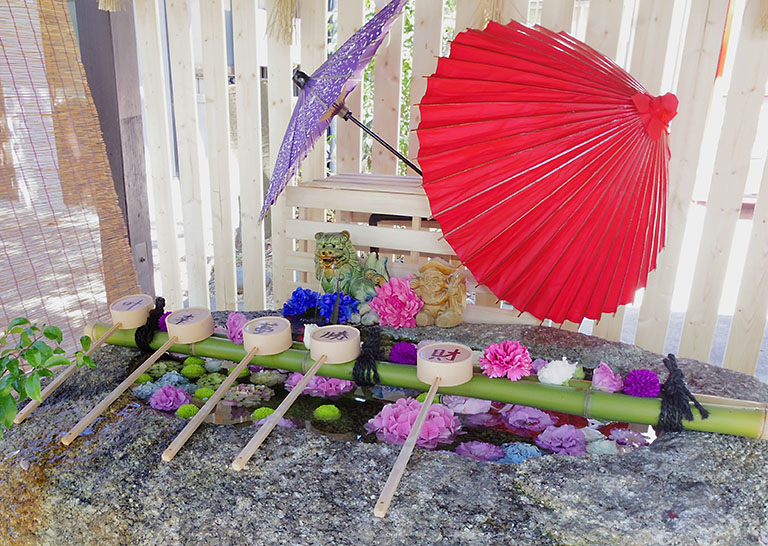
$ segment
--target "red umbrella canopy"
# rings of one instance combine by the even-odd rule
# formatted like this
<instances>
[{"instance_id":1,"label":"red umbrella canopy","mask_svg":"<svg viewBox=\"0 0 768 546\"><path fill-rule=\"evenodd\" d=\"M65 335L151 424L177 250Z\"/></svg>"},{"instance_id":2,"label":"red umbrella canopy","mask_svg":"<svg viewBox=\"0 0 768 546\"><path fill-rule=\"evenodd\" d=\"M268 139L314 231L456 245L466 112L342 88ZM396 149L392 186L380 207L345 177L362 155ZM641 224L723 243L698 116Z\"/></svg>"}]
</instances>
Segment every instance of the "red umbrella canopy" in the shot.
<instances>
[{"instance_id":1,"label":"red umbrella canopy","mask_svg":"<svg viewBox=\"0 0 768 546\"><path fill-rule=\"evenodd\" d=\"M423 184L435 219L440 223L447 241L478 281L499 297L543 320L580 322L584 317L596 319L633 300L636 290L644 286L664 243L669 153L667 127L677 109L677 98L671 94L653 98L634 78L605 56L565 33L556 34L541 27L530 28L513 21L506 26L492 22L483 30L470 30L455 37L449 57L440 59L420 105L419 162L423 172Z\"/></svg>"}]
</instances>

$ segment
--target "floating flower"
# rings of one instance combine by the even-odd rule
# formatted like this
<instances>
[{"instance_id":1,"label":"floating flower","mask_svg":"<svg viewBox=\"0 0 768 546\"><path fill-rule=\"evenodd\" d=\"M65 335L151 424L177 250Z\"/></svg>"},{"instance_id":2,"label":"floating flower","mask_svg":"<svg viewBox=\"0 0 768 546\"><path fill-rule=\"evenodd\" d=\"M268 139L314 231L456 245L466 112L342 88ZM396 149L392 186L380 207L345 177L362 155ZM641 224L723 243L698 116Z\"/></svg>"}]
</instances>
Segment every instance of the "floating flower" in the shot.
<instances>
[{"instance_id":1,"label":"floating flower","mask_svg":"<svg viewBox=\"0 0 768 546\"><path fill-rule=\"evenodd\" d=\"M389 359L391 362L405 364L417 364L417 349L414 344L407 342L397 342L392 347L390 351Z\"/></svg>"},{"instance_id":2,"label":"floating flower","mask_svg":"<svg viewBox=\"0 0 768 546\"><path fill-rule=\"evenodd\" d=\"M394 277L376 289L376 295L369 303L379 316L381 325L391 326L396 328L403 327L416 327L416 315L422 307L424 303L410 286L411 275L407 279Z\"/></svg>"},{"instance_id":3,"label":"floating flower","mask_svg":"<svg viewBox=\"0 0 768 546\"><path fill-rule=\"evenodd\" d=\"M311 336L314 331L321 327L316 324L305 324L304 327L303 342L306 349L310 351L311 340Z\"/></svg>"},{"instance_id":4,"label":"floating flower","mask_svg":"<svg viewBox=\"0 0 768 546\"><path fill-rule=\"evenodd\" d=\"M543 431L547 428L556 424L557 420L549 414L541 410L527 406L515 405L509 410L501 413L503 419L516 435L527 437L534 437L538 433Z\"/></svg>"},{"instance_id":5,"label":"floating flower","mask_svg":"<svg viewBox=\"0 0 768 546\"><path fill-rule=\"evenodd\" d=\"M263 385L244 384L233 386L223 397L225 405L250 408L256 406L262 401L268 401L274 395L274 391L268 387Z\"/></svg>"},{"instance_id":6,"label":"floating flower","mask_svg":"<svg viewBox=\"0 0 768 546\"><path fill-rule=\"evenodd\" d=\"M587 443L604 440L607 438L598 430L595 428L585 427L581 429Z\"/></svg>"},{"instance_id":7,"label":"floating flower","mask_svg":"<svg viewBox=\"0 0 768 546\"><path fill-rule=\"evenodd\" d=\"M284 304L282 312L284 317L295 316L299 316L303 314L308 310L316 307L319 293L309 289L298 287L294 291L288 301Z\"/></svg>"},{"instance_id":8,"label":"floating flower","mask_svg":"<svg viewBox=\"0 0 768 546\"><path fill-rule=\"evenodd\" d=\"M611 393L617 392L622 390L624 386L624 383L620 375L613 372L609 366L605 362L600 362L599 366L593 371L593 375L592 384L595 389Z\"/></svg>"},{"instance_id":9,"label":"floating flower","mask_svg":"<svg viewBox=\"0 0 768 546\"><path fill-rule=\"evenodd\" d=\"M507 340L499 344L494 343L486 347L483 356L480 360L480 365L484 374L490 377L506 377L512 381L516 381L525 376L530 375L532 370L531 366L532 362L530 355L526 347L517 341L511 341Z\"/></svg>"},{"instance_id":10,"label":"floating flower","mask_svg":"<svg viewBox=\"0 0 768 546\"><path fill-rule=\"evenodd\" d=\"M565 383L573 377L577 367L577 363L570 364L564 356L561 360L556 360L550 362L540 369L537 375L540 382L546 384L560 385Z\"/></svg>"},{"instance_id":11,"label":"floating flower","mask_svg":"<svg viewBox=\"0 0 768 546\"><path fill-rule=\"evenodd\" d=\"M572 425L564 425L560 426L550 426L537 436L535 440L536 444L540 447L559 454L580 455L586 453L586 442L583 434L581 430L576 428Z\"/></svg>"},{"instance_id":12,"label":"floating flower","mask_svg":"<svg viewBox=\"0 0 768 546\"><path fill-rule=\"evenodd\" d=\"M469 442L464 442L459 444L455 451L457 454L479 461L493 461L504 457L506 452L500 447L491 443L476 441Z\"/></svg>"},{"instance_id":13,"label":"floating flower","mask_svg":"<svg viewBox=\"0 0 768 546\"><path fill-rule=\"evenodd\" d=\"M624 393L634 396L641 397L655 397L659 396L661 387L658 377L653 371L646 369L637 369L628 373L624 381Z\"/></svg>"},{"instance_id":14,"label":"floating flower","mask_svg":"<svg viewBox=\"0 0 768 546\"><path fill-rule=\"evenodd\" d=\"M318 397L322 397L332 399L336 399L356 388L356 384L352 381L328 377L313 376L304 389L302 394ZM289 391L294 389L303 377L302 373L293 373L288 376L284 386Z\"/></svg>"},{"instance_id":15,"label":"floating flower","mask_svg":"<svg viewBox=\"0 0 768 546\"><path fill-rule=\"evenodd\" d=\"M158 410L169 411L174 411L183 405L190 402L191 396L184 389L175 387L171 385L166 385L158 390L150 397L149 402L151 407Z\"/></svg>"},{"instance_id":16,"label":"floating flower","mask_svg":"<svg viewBox=\"0 0 768 546\"><path fill-rule=\"evenodd\" d=\"M532 362L532 367L533 373L534 373L538 374L541 369L548 364L548 361L544 359L538 358Z\"/></svg>"},{"instance_id":17,"label":"floating flower","mask_svg":"<svg viewBox=\"0 0 768 546\"><path fill-rule=\"evenodd\" d=\"M497 463L514 464L518 464L528 458L544 456L544 452L534 445L523 442L512 442L501 445L504 452L504 457L496 461Z\"/></svg>"},{"instance_id":18,"label":"floating flower","mask_svg":"<svg viewBox=\"0 0 768 546\"><path fill-rule=\"evenodd\" d=\"M375 433L378 439L389 443L403 445L421 408L422 404L413 398L403 398L386 406L372 419L365 424L365 428L368 433ZM434 450L438 443L452 443L462 427L460 422L450 409L440 404L432 404L429 409L426 420L420 432L417 442L418 446Z\"/></svg>"},{"instance_id":19,"label":"floating flower","mask_svg":"<svg viewBox=\"0 0 768 546\"><path fill-rule=\"evenodd\" d=\"M480 414L487 413L491 408L491 401L454 395L442 395L441 399L441 403L456 413L463 414Z\"/></svg>"},{"instance_id":20,"label":"floating flower","mask_svg":"<svg viewBox=\"0 0 768 546\"><path fill-rule=\"evenodd\" d=\"M161 331L167 332L167 322L166 324L167 317L173 312L166 312L160 316L158 320L158 329Z\"/></svg>"},{"instance_id":21,"label":"floating flower","mask_svg":"<svg viewBox=\"0 0 768 546\"><path fill-rule=\"evenodd\" d=\"M641 433L625 429L615 429L610 432L609 438L614 441L619 445L626 446L633 448L648 445L648 441Z\"/></svg>"},{"instance_id":22,"label":"floating flower","mask_svg":"<svg viewBox=\"0 0 768 546\"><path fill-rule=\"evenodd\" d=\"M227 332L227 336L234 344L243 344L243 327L248 319L242 313L234 312L230 312L226 322Z\"/></svg>"},{"instance_id":23,"label":"floating flower","mask_svg":"<svg viewBox=\"0 0 768 546\"><path fill-rule=\"evenodd\" d=\"M326 319L326 322L331 321L335 305L339 294L341 294L341 298L339 301L337 323L342 324L348 321L353 313L358 313L359 302L355 299L342 293L327 293L321 296L317 300L317 305L320 315Z\"/></svg>"},{"instance_id":24,"label":"floating flower","mask_svg":"<svg viewBox=\"0 0 768 546\"><path fill-rule=\"evenodd\" d=\"M251 383L259 385L265 385L271 387L281 384L284 384L287 378L287 374L279 372L278 370L262 369L250 374L250 379Z\"/></svg>"},{"instance_id":25,"label":"floating flower","mask_svg":"<svg viewBox=\"0 0 768 546\"><path fill-rule=\"evenodd\" d=\"M494 428L502 426L504 424L500 415L496 413L482 413L478 414L459 414L462 423L467 426L477 427Z\"/></svg>"},{"instance_id":26,"label":"floating flower","mask_svg":"<svg viewBox=\"0 0 768 546\"><path fill-rule=\"evenodd\" d=\"M587 443L586 448L587 453L599 455L614 455L618 453L618 449L616 442L603 438L602 440L598 440Z\"/></svg>"}]
</instances>

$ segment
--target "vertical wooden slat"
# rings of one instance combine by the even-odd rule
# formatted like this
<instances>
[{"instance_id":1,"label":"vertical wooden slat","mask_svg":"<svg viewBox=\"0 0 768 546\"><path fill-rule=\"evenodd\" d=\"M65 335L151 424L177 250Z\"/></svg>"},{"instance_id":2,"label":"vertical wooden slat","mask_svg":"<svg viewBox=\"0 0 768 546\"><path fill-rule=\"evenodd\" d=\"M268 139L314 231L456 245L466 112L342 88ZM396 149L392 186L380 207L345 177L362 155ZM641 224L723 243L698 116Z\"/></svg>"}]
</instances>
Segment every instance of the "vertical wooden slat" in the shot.
<instances>
[{"instance_id":1,"label":"vertical wooden slat","mask_svg":"<svg viewBox=\"0 0 768 546\"><path fill-rule=\"evenodd\" d=\"M686 221L693 191L707 114L714 90L714 77L716 72L729 0L708 0L706 8L701 6L691 10L682 59L682 66L677 93L682 107L672 124L670 134L671 157L669 166L670 184L667 219L666 246L659 256L656 270L650 274L640 310L635 343L639 346L657 353L663 352L670 315L672 298L683 242Z\"/></svg>"},{"instance_id":2,"label":"vertical wooden slat","mask_svg":"<svg viewBox=\"0 0 768 546\"><path fill-rule=\"evenodd\" d=\"M477 17L477 12L480 6L477 0L456 0L456 6L455 25L454 36L470 28L475 24Z\"/></svg>"},{"instance_id":3,"label":"vertical wooden slat","mask_svg":"<svg viewBox=\"0 0 768 546\"><path fill-rule=\"evenodd\" d=\"M575 0L545 0L542 6L541 25L544 27L555 32L565 31L570 33L572 24Z\"/></svg>"},{"instance_id":4,"label":"vertical wooden slat","mask_svg":"<svg viewBox=\"0 0 768 546\"><path fill-rule=\"evenodd\" d=\"M326 10L327 0L302 0L300 5L301 13L301 66L306 73L310 74L326 60L327 32L327 19ZM315 143L301 167L302 180L311 180L325 177L326 138L323 134Z\"/></svg>"},{"instance_id":5,"label":"vertical wooden slat","mask_svg":"<svg viewBox=\"0 0 768 546\"><path fill-rule=\"evenodd\" d=\"M290 52L290 46L275 39L269 39L268 44L268 81L270 174L273 170L278 152L291 115L292 79L292 68ZM286 205L284 192L271 208L271 224L273 293L275 305L278 309L290 295L290 289L293 279L289 277L286 267L286 254L293 249L293 241L286 237L286 219L292 217L291 208ZM276 7L278 0L267 0L267 20Z\"/></svg>"},{"instance_id":6,"label":"vertical wooden slat","mask_svg":"<svg viewBox=\"0 0 768 546\"><path fill-rule=\"evenodd\" d=\"M239 167L241 207L240 216L241 228L244 309L266 309L266 294L264 228L258 217L264 200L261 127L261 93L259 56L257 52L259 41L257 34L257 5L253 2L233 2L232 9L236 94L237 132L237 154Z\"/></svg>"},{"instance_id":7,"label":"vertical wooden slat","mask_svg":"<svg viewBox=\"0 0 768 546\"><path fill-rule=\"evenodd\" d=\"M740 213L752 147L756 133L759 113L768 74L768 56L766 52L766 38L768 34L761 26L761 0L749 0L746 5L734 63L732 79L727 99L724 122L718 146L701 241L679 352L681 356L704 360L708 360L714 335L718 309L735 228Z\"/></svg>"},{"instance_id":8,"label":"vertical wooden slat","mask_svg":"<svg viewBox=\"0 0 768 546\"><path fill-rule=\"evenodd\" d=\"M398 149L399 133L401 81L402 71L402 40L404 15L401 15L393 24L390 30L388 39L389 43L381 46L375 58L374 75L374 107L373 130L393 147ZM398 159L381 145L374 141L372 149L372 172L384 174L396 174Z\"/></svg>"},{"instance_id":9,"label":"vertical wooden slat","mask_svg":"<svg viewBox=\"0 0 768 546\"><path fill-rule=\"evenodd\" d=\"M511 19L522 23L527 23L529 0L503 0L501 21L496 21L502 24L507 24Z\"/></svg>"},{"instance_id":10,"label":"vertical wooden slat","mask_svg":"<svg viewBox=\"0 0 768 546\"><path fill-rule=\"evenodd\" d=\"M178 156L179 179L184 230L185 252L188 286L189 304L193 306L209 306L205 242L202 219L203 214L201 190L199 155L201 151L198 141L197 97L192 45L192 35L187 0L166 0L168 43L171 71Z\"/></svg>"},{"instance_id":11,"label":"vertical wooden slat","mask_svg":"<svg viewBox=\"0 0 768 546\"><path fill-rule=\"evenodd\" d=\"M738 295L737 302L728 340L723 367L754 375L760 351L768 310L768 157L764 168L762 182L754 212L749 247Z\"/></svg>"},{"instance_id":12,"label":"vertical wooden slat","mask_svg":"<svg viewBox=\"0 0 768 546\"><path fill-rule=\"evenodd\" d=\"M412 73L410 99L411 108L410 117L410 128L408 156L414 162L418 154L418 137L415 131L418 127L420 120L419 104L426 90L427 76L431 75L435 70L441 46L442 18L443 4L442 0L421 0L415 5L413 26L414 30L412 65Z\"/></svg>"},{"instance_id":13,"label":"vertical wooden slat","mask_svg":"<svg viewBox=\"0 0 768 546\"><path fill-rule=\"evenodd\" d=\"M146 119L145 125L150 164L149 169L153 193L158 245L160 274L162 285L162 294L169 309L181 308L182 302L181 287L179 281L179 263L171 189L172 182L170 141L168 126L168 110L165 100L165 87L166 81L162 67L162 51L157 4L154 0L136 0L135 5L137 35Z\"/></svg>"},{"instance_id":14,"label":"vertical wooden slat","mask_svg":"<svg viewBox=\"0 0 768 546\"><path fill-rule=\"evenodd\" d=\"M229 132L229 105L225 30L222 0L200 0L200 8L203 49L204 90L206 99L206 119L207 151L209 168L214 251L215 293L216 308L220 310L229 309L236 309L236 285L235 252L230 195Z\"/></svg>"},{"instance_id":15,"label":"vertical wooden slat","mask_svg":"<svg viewBox=\"0 0 768 546\"><path fill-rule=\"evenodd\" d=\"M668 0L643 0L640 4L635 31L635 38L631 63L631 73L653 95L659 94L669 39L669 32L674 4ZM625 309L622 305L614 315L604 315L595 326L592 334L612 340L621 340ZM592 11L590 7L590 20L592 15ZM620 29L616 28L617 34Z\"/></svg>"},{"instance_id":16,"label":"vertical wooden slat","mask_svg":"<svg viewBox=\"0 0 768 546\"><path fill-rule=\"evenodd\" d=\"M585 40L587 44L616 61L618 51L620 30L624 5L624 0L591 0L590 5Z\"/></svg>"},{"instance_id":17,"label":"vertical wooden slat","mask_svg":"<svg viewBox=\"0 0 768 546\"><path fill-rule=\"evenodd\" d=\"M336 172L341 173L347 172L354 173L361 173L361 155L362 137L361 130L353 124L337 118L336 123L337 132L336 153ZM364 2L357 0L338 0L338 45L342 44L363 25L364 15ZM358 118L362 118L362 89L365 84L362 82L345 100L345 104Z\"/></svg>"}]
</instances>

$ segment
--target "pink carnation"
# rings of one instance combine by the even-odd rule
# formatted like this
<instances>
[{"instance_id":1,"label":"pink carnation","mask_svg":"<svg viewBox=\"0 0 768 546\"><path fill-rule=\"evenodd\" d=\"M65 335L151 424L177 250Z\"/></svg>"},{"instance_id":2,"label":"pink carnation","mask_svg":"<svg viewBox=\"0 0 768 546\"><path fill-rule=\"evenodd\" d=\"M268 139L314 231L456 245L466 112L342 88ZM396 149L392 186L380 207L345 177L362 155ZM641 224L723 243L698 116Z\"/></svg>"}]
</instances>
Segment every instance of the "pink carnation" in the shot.
<instances>
[{"instance_id":1,"label":"pink carnation","mask_svg":"<svg viewBox=\"0 0 768 546\"><path fill-rule=\"evenodd\" d=\"M540 447L559 454L580 455L586 453L586 440L583 432L572 425L564 425L557 427L551 426L544 430L535 440L536 444Z\"/></svg>"},{"instance_id":2,"label":"pink carnation","mask_svg":"<svg viewBox=\"0 0 768 546\"><path fill-rule=\"evenodd\" d=\"M617 392L622 390L624 385L622 378L619 374L615 374L607 364L601 361L599 365L593 372L592 384L595 389L611 393Z\"/></svg>"},{"instance_id":3,"label":"pink carnation","mask_svg":"<svg viewBox=\"0 0 768 546\"><path fill-rule=\"evenodd\" d=\"M494 343L486 347L483 355L480 359L480 363L483 373L490 377L508 377L510 380L515 381L530 374L532 370L532 361L529 353L526 347L517 341L504 341L500 344Z\"/></svg>"},{"instance_id":4,"label":"pink carnation","mask_svg":"<svg viewBox=\"0 0 768 546\"><path fill-rule=\"evenodd\" d=\"M189 403L191 399L191 395L182 389L170 385L166 385L158 390L150 397L149 402L151 407L158 410L169 411L175 411L181 406Z\"/></svg>"},{"instance_id":5,"label":"pink carnation","mask_svg":"<svg viewBox=\"0 0 768 546\"><path fill-rule=\"evenodd\" d=\"M328 398L334 400L351 391L356 388L356 384L352 381L328 377L313 376L304 389L302 394L318 397ZM292 373L285 382L284 386L289 391L293 390L301 380L304 374L298 373Z\"/></svg>"},{"instance_id":6,"label":"pink carnation","mask_svg":"<svg viewBox=\"0 0 768 546\"><path fill-rule=\"evenodd\" d=\"M243 314L236 312L231 312L228 316L226 324L227 330L227 336L234 344L243 344L243 333L242 331L245 324L248 320Z\"/></svg>"},{"instance_id":7,"label":"pink carnation","mask_svg":"<svg viewBox=\"0 0 768 546\"><path fill-rule=\"evenodd\" d=\"M541 410L527 406L515 405L510 411L505 411L501 414L503 419L516 435L526 437L533 437L547 428L556 424L556 418Z\"/></svg>"},{"instance_id":8,"label":"pink carnation","mask_svg":"<svg viewBox=\"0 0 768 546\"><path fill-rule=\"evenodd\" d=\"M394 277L376 289L376 296L371 300L370 305L379 314L380 324L397 328L402 327L416 327L416 315L422 307L424 303L410 287L410 275L407 279Z\"/></svg>"},{"instance_id":9,"label":"pink carnation","mask_svg":"<svg viewBox=\"0 0 768 546\"><path fill-rule=\"evenodd\" d=\"M469 442L464 442L458 445L456 449L457 454L479 461L493 461L504 457L506 452L500 447L491 443L476 441Z\"/></svg>"},{"instance_id":10,"label":"pink carnation","mask_svg":"<svg viewBox=\"0 0 768 546\"><path fill-rule=\"evenodd\" d=\"M378 439L394 444L403 445L421 408L422 403L413 398L403 398L386 406L372 419L365 424L365 428L368 433L375 433ZM424 448L433 449L440 443L452 443L461 429L461 425L458 419L450 409L440 404L432 404L429 409L426 420L417 440L417 445Z\"/></svg>"}]
</instances>

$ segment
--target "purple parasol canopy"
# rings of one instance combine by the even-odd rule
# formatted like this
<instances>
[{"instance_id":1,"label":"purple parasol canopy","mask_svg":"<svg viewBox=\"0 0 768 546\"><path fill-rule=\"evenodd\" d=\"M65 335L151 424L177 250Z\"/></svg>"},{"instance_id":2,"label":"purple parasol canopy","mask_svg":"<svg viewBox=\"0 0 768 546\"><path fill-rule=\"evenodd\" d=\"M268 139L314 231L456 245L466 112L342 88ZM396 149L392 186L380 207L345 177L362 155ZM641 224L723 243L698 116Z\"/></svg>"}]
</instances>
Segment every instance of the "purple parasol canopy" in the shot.
<instances>
[{"instance_id":1,"label":"purple parasol canopy","mask_svg":"<svg viewBox=\"0 0 768 546\"><path fill-rule=\"evenodd\" d=\"M408 0L392 0L354 34L309 77L299 71L293 79L302 88L280 148L260 216L261 221L294 174L299 164L306 156L317 138L327 130L333 117L343 108L345 98L360 83L365 68L372 59L395 20L401 13Z\"/></svg>"}]
</instances>

